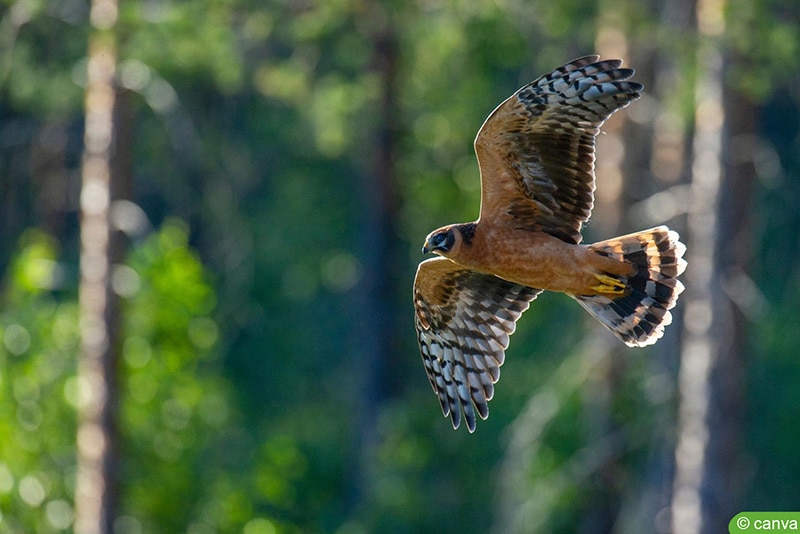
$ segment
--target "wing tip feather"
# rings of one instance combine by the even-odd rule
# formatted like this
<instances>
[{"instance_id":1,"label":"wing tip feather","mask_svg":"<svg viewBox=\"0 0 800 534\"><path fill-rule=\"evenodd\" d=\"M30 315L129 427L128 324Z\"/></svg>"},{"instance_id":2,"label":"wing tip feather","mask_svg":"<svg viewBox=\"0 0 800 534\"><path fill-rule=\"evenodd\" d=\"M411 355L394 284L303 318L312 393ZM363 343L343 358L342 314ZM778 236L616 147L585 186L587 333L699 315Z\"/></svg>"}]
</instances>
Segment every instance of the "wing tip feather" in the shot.
<instances>
[{"instance_id":1,"label":"wing tip feather","mask_svg":"<svg viewBox=\"0 0 800 534\"><path fill-rule=\"evenodd\" d=\"M449 418L454 428L459 428L463 422L470 433L475 431L478 418L485 420L489 413L488 401L494 396L494 385L499 378L508 340L508 331L513 332L515 323L540 291L515 284L494 276L467 269L448 260L437 262L424 261L420 265L415 282L414 299L417 319L415 323L423 364L430 383L439 400L443 415ZM431 295L446 277L456 277L446 283L455 288L449 294L448 301L435 303L431 301ZM421 324L420 317L428 318L428 329ZM485 321L489 321L483 328L476 325Z\"/></svg>"}]
</instances>

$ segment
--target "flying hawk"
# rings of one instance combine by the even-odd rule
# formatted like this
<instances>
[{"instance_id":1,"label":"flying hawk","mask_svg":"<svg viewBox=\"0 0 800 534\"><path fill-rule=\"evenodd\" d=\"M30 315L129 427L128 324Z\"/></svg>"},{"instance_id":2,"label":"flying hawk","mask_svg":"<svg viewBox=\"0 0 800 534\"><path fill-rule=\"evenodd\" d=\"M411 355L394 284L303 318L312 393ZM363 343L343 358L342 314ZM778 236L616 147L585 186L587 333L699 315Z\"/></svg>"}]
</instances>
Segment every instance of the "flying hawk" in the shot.
<instances>
[{"instance_id":1,"label":"flying hawk","mask_svg":"<svg viewBox=\"0 0 800 534\"><path fill-rule=\"evenodd\" d=\"M621 67L621 60L600 60L596 55L574 60L518 90L491 113L479 131L474 144L481 175L481 203L478 221L445 226L428 234L422 251L439 255L419 264L414 284L415 323L424 367L445 414L457 429L463 418L470 433L475 430L476 414L485 420L510 337L520 316L543 290L558 291L571 296L628 346L645 346L656 342L672 319L670 311L684 287L677 278L686 268L685 248L674 231L662 226L588 245L581 245L581 226L589 219L593 203L595 138L601 125L613 113L639 98L643 85L628 80L635 71Z\"/></svg>"}]
</instances>

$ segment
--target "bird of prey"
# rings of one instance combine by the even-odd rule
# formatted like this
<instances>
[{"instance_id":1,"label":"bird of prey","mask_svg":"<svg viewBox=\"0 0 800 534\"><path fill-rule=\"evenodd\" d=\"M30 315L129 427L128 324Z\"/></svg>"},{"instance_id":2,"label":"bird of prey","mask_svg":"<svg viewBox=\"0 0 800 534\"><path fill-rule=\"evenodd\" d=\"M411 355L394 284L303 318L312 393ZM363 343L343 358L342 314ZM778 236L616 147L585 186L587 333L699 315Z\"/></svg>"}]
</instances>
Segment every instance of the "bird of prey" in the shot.
<instances>
[{"instance_id":1,"label":"bird of prey","mask_svg":"<svg viewBox=\"0 0 800 534\"><path fill-rule=\"evenodd\" d=\"M607 117L639 98L644 86L628 80L635 71L621 67L621 60L599 60L599 56L586 56L568 63L522 87L491 113L477 134L474 145L480 169L481 187L480 213L476 222L447 225L428 234L422 252L439 255L424 261L418 266L413 289L416 330L425 370L445 414L457 429L463 418L470 433L475 430L476 415L485 420L508 344L519 317L543 290L567 293L628 346L645 346L656 342L672 319L670 311L684 287L677 278L685 270L684 247L676 233L663 226L582 246L581 226L589 219L593 204L595 138Z\"/></svg>"}]
</instances>

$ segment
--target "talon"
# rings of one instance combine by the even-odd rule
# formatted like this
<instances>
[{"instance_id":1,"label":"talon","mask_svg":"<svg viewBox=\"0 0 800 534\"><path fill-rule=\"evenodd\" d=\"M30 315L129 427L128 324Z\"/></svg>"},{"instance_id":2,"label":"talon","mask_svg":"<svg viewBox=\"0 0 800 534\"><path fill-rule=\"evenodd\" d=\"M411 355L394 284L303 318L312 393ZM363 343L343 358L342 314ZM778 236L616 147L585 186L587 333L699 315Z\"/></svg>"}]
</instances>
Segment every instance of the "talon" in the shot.
<instances>
[{"instance_id":1,"label":"talon","mask_svg":"<svg viewBox=\"0 0 800 534\"><path fill-rule=\"evenodd\" d=\"M603 274L596 274L594 275L601 283L598 285L592 286L591 289L600 293L616 295L621 295L625 294L626 285L619 280L610 276Z\"/></svg>"}]
</instances>

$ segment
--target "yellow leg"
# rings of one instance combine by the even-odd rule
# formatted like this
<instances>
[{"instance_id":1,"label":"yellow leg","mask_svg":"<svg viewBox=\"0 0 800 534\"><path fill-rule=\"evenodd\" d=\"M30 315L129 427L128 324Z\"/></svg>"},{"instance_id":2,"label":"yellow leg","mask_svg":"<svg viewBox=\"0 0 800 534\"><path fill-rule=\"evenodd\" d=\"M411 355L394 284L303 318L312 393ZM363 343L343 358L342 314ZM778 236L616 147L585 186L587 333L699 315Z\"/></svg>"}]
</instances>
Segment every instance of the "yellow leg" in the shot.
<instances>
[{"instance_id":1,"label":"yellow leg","mask_svg":"<svg viewBox=\"0 0 800 534\"><path fill-rule=\"evenodd\" d=\"M596 274L594 275L601 284L590 287L599 293L617 295L621 295L625 294L626 285L619 280L604 274Z\"/></svg>"}]
</instances>

